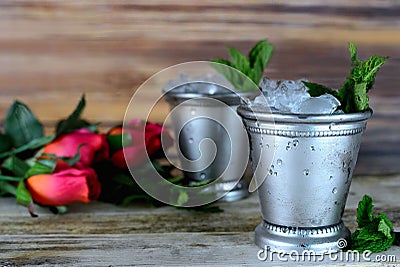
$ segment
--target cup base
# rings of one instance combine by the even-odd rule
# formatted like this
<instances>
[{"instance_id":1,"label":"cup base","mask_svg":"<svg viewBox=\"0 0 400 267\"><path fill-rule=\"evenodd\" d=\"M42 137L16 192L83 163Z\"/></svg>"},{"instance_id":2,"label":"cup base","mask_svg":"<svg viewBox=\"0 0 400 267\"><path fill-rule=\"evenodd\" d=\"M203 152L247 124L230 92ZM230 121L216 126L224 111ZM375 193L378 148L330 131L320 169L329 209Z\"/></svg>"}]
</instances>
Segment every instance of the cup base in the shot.
<instances>
[{"instance_id":1,"label":"cup base","mask_svg":"<svg viewBox=\"0 0 400 267\"><path fill-rule=\"evenodd\" d=\"M241 178L241 179L232 190L219 200L219 202L232 202L240 200L249 196L248 186L248 182L244 179L246 178Z\"/></svg>"},{"instance_id":2,"label":"cup base","mask_svg":"<svg viewBox=\"0 0 400 267\"><path fill-rule=\"evenodd\" d=\"M343 222L334 225L317 227L305 227L283 226L272 224L264 221L255 228L255 242L260 248L270 250L268 251L282 252L289 254L295 252L300 254L305 251L309 251L318 255L338 252L342 249L346 247L350 232L348 228L344 226Z\"/></svg>"}]
</instances>

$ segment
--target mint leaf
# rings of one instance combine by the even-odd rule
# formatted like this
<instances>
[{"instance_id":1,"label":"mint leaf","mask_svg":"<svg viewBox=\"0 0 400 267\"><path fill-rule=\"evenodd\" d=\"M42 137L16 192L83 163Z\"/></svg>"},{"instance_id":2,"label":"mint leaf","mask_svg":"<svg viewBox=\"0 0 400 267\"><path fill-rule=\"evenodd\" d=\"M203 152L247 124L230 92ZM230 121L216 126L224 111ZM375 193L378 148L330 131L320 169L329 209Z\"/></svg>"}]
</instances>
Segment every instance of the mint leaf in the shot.
<instances>
[{"instance_id":1,"label":"mint leaf","mask_svg":"<svg viewBox=\"0 0 400 267\"><path fill-rule=\"evenodd\" d=\"M389 57L383 57L374 55L363 61L357 58L357 48L351 41L349 44L349 48L351 63L350 73L337 91L332 90L324 86L313 83L304 83L309 89L310 96L318 96L327 93L331 94L337 98L341 103L341 107L344 112L347 113L361 112L369 109L369 105L368 103L369 99L367 94L374 84L376 75L380 68L386 61Z\"/></svg>"},{"instance_id":2,"label":"mint leaf","mask_svg":"<svg viewBox=\"0 0 400 267\"><path fill-rule=\"evenodd\" d=\"M360 84L356 84L354 88L354 101L356 109L357 110L361 111L366 110L369 108L368 102L369 98L367 94L367 84L365 83L358 83Z\"/></svg>"},{"instance_id":3,"label":"mint leaf","mask_svg":"<svg viewBox=\"0 0 400 267\"><path fill-rule=\"evenodd\" d=\"M359 227L363 227L367 225L371 222L372 222L372 215L373 203L373 199L368 195L364 195L362 199L358 204L357 213L357 222Z\"/></svg>"},{"instance_id":4,"label":"mint leaf","mask_svg":"<svg viewBox=\"0 0 400 267\"><path fill-rule=\"evenodd\" d=\"M330 94L338 98L338 93L332 89L323 85L315 83L310 82L302 81L303 84L308 87L308 93L313 97L319 96L328 93L326 94Z\"/></svg>"},{"instance_id":5,"label":"mint leaf","mask_svg":"<svg viewBox=\"0 0 400 267\"><path fill-rule=\"evenodd\" d=\"M351 62L354 63L357 61L357 49L355 45L353 44L355 43L349 42L349 50L350 54Z\"/></svg>"},{"instance_id":6,"label":"mint leaf","mask_svg":"<svg viewBox=\"0 0 400 267\"><path fill-rule=\"evenodd\" d=\"M390 238L392 237L393 227L393 226L389 219L383 214L381 214L377 216L376 215L375 219L379 220L378 229L378 231L382 232L386 237Z\"/></svg>"},{"instance_id":7,"label":"mint leaf","mask_svg":"<svg viewBox=\"0 0 400 267\"><path fill-rule=\"evenodd\" d=\"M12 105L8 111L5 121L4 127L6 134L10 137L14 147L18 148L30 142L35 139L43 137L43 126L38 120L29 108L24 104L16 100Z\"/></svg>"},{"instance_id":8,"label":"mint leaf","mask_svg":"<svg viewBox=\"0 0 400 267\"><path fill-rule=\"evenodd\" d=\"M275 47L267 43L267 40L262 40L256 44L251 50L249 53L250 71L248 74L249 78L255 83L258 84L262 77L262 75L271 57Z\"/></svg>"},{"instance_id":9,"label":"mint leaf","mask_svg":"<svg viewBox=\"0 0 400 267\"><path fill-rule=\"evenodd\" d=\"M355 231L350 238L351 242L350 249L357 250L362 252L366 250L370 250L372 252L380 252L385 250L391 247L395 239L395 235L392 224L388 218L383 214L376 216L372 216L373 202L372 198L368 195L364 195L361 201L359 202L357 210L357 222L360 229Z\"/></svg>"},{"instance_id":10,"label":"mint leaf","mask_svg":"<svg viewBox=\"0 0 400 267\"><path fill-rule=\"evenodd\" d=\"M393 238L387 238L381 233L375 234L371 234L376 236L376 238L369 238L365 239L360 235L360 231L358 230L352 234L351 237L351 250L356 250L362 252L368 250L374 253L376 253L384 251L388 249L392 246L394 240L394 236Z\"/></svg>"},{"instance_id":11,"label":"mint leaf","mask_svg":"<svg viewBox=\"0 0 400 267\"><path fill-rule=\"evenodd\" d=\"M261 40L252 48L247 57L235 48L229 47L227 49L233 61L229 61L224 59L217 59L210 61L213 63L220 63L216 64L212 64L212 67L220 73L237 89L241 91L249 91L259 84L260 81L265 68L270 60L274 47L273 45L267 43L267 40ZM227 67L218 64L229 66ZM235 69L228 68L230 67Z\"/></svg>"},{"instance_id":12,"label":"mint leaf","mask_svg":"<svg viewBox=\"0 0 400 267\"><path fill-rule=\"evenodd\" d=\"M227 48L232 59L232 66L247 75L249 72L250 68L250 64L248 58L244 56L241 52L236 49L231 47L227 47Z\"/></svg>"},{"instance_id":13,"label":"mint leaf","mask_svg":"<svg viewBox=\"0 0 400 267\"><path fill-rule=\"evenodd\" d=\"M56 135L58 136L64 133L70 132L76 129L79 129L89 125L86 121L80 119L80 117L84 109L86 104L85 95L82 95L82 96L77 106L74 111L70 114L68 118L59 122L56 127Z\"/></svg>"}]
</instances>

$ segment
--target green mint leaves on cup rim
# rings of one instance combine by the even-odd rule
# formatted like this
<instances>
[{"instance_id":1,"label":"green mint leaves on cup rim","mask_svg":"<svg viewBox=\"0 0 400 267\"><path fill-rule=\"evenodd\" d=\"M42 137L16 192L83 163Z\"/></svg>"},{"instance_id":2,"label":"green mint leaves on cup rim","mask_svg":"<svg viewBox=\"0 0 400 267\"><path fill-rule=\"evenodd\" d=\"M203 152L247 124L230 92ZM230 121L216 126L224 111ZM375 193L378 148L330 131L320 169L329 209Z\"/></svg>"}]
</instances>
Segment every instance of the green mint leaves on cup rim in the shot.
<instances>
[{"instance_id":1,"label":"green mint leaves on cup rim","mask_svg":"<svg viewBox=\"0 0 400 267\"><path fill-rule=\"evenodd\" d=\"M308 91L311 96L319 96L327 93L336 97L341 103L342 110L346 113L352 113L365 111L369 109L368 100L369 102L368 94L369 90L373 87L376 75L380 68L389 57L383 57L376 55L371 56L367 60L363 61L357 58L357 49L355 45L350 42L349 47L351 62L351 68L348 76L337 91L320 84L308 82L303 82L309 89Z\"/></svg>"},{"instance_id":2,"label":"green mint leaves on cup rim","mask_svg":"<svg viewBox=\"0 0 400 267\"><path fill-rule=\"evenodd\" d=\"M254 84L258 85L262 77L264 71L271 57L274 47L273 45L268 43L266 39L265 39L258 42L251 50L247 56L243 55L240 51L232 47L227 47L229 53L231 57L231 61L224 59L213 59L211 62L220 64L212 64L212 67L216 69L220 73L239 91L248 91L254 88ZM242 73L239 73L231 69L232 67ZM223 65L229 66L230 67L221 66Z\"/></svg>"}]
</instances>

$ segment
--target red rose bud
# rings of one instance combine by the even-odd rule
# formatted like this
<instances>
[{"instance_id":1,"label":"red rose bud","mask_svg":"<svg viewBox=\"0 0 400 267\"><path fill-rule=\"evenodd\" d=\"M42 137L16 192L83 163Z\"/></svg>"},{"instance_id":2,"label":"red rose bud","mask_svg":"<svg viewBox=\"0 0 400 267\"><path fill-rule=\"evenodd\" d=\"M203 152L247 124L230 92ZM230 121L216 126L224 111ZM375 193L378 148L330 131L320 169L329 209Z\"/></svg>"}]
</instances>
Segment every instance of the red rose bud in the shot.
<instances>
[{"instance_id":1,"label":"red rose bud","mask_svg":"<svg viewBox=\"0 0 400 267\"><path fill-rule=\"evenodd\" d=\"M74 131L70 133L64 134L60 136L52 142L45 146L43 153L52 154L61 157L74 157L79 149L80 155L79 162L75 165L80 168L84 168L90 166L92 162L97 161L108 158L108 145L105 134L97 134L90 131L86 129L80 129ZM60 161L57 165L57 170L68 168L70 167Z\"/></svg>"},{"instance_id":2,"label":"red rose bud","mask_svg":"<svg viewBox=\"0 0 400 267\"><path fill-rule=\"evenodd\" d=\"M114 165L120 168L127 168L127 161L130 166L135 166L143 162L147 156L152 157L158 155L162 150L161 137L163 134L164 144L164 150L172 145L173 141L171 137L164 127L158 124L149 122L145 123L138 119L134 119L123 131L121 126L112 128L108 134L108 141L113 144L109 145L116 150L111 156L111 159ZM124 152L122 148L124 146L126 158L124 156ZM118 139L118 142L114 141Z\"/></svg>"},{"instance_id":3,"label":"red rose bud","mask_svg":"<svg viewBox=\"0 0 400 267\"><path fill-rule=\"evenodd\" d=\"M99 196L101 191L101 185L97 179L97 175L93 169L89 168L80 170L78 169L71 168L52 174L41 174L33 176L27 179L26 183L28 189L31 194L34 201L42 205L55 206L60 206L69 204L75 202L81 202L88 203L92 200L96 200Z\"/></svg>"}]
</instances>

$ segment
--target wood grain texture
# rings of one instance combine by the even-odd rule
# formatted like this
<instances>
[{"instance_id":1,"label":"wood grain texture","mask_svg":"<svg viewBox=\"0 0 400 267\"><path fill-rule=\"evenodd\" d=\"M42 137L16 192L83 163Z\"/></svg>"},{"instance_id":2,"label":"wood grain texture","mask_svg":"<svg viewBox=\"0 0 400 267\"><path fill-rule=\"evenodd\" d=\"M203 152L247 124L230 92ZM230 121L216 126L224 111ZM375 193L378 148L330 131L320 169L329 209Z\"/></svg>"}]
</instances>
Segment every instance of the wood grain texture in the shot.
<instances>
[{"instance_id":1,"label":"wood grain texture","mask_svg":"<svg viewBox=\"0 0 400 267\"><path fill-rule=\"evenodd\" d=\"M56 265L81 266L110 266L155 265L192 266L196 265L207 266L240 266L245 265L256 266L261 263L257 258L258 247L254 244L254 228L261 220L257 197L255 194L246 199L232 203L222 203L218 204L225 212L216 214L200 214L168 207L153 209L132 205L128 207L118 207L103 203L80 204L72 205L66 215L52 215L46 209L37 207L39 218L30 218L25 207L15 205L14 199L0 198L0 266L34 266L43 265L52 266ZM352 231L356 229L355 214L357 203L365 192L374 198L375 207L374 214L384 212L394 224L395 230L400 230L398 207L399 200L400 176L370 177L357 177L353 180L343 220ZM349 266L353 265L366 266L366 261L333 261L326 257L323 262L323 266ZM272 263L269 259L264 263L268 266L285 265L309 265L310 261L290 262L281 262L276 258ZM400 260L400 247L393 247L384 254L395 255ZM367 266L383 266L378 262L369 262ZM396 266L394 262L387 262L388 266Z\"/></svg>"},{"instance_id":2,"label":"wood grain texture","mask_svg":"<svg viewBox=\"0 0 400 267\"><path fill-rule=\"evenodd\" d=\"M252 241L254 234L245 232L216 232L214 233L172 233L160 235L155 234L101 235L13 235L4 237L0 242L1 249L3 256L0 260L2 266L127 266L261 266L309 266L313 265L332 266L398 266L399 260L383 262L375 261L377 254L382 260L382 255L393 255L396 259L400 259L400 253L398 249L392 248L382 253L369 255L369 260L364 260L360 255L360 261L354 260L346 260L346 255L342 253L335 256L316 257L309 260L301 258L296 260L280 255L281 261L276 253L265 261L258 260L257 255L260 250Z\"/></svg>"},{"instance_id":3,"label":"wood grain texture","mask_svg":"<svg viewBox=\"0 0 400 267\"><path fill-rule=\"evenodd\" d=\"M318 0L302 1L237 1L179 1L175 0L129 1L123 0L77 1L17 1L5 0L0 3L0 114L4 114L13 100L18 99L28 104L37 115L49 128L71 111L83 93L87 95L88 105L84 115L89 120L102 122L105 127L121 122L128 104L135 90L152 75L165 68L183 62L227 57L225 46L234 46L245 52L259 39L268 38L277 48L265 74L273 78L299 79L304 77L337 88L347 74L349 64L347 48L347 42L352 41L358 45L362 58L372 54L388 55L392 57L379 73L375 88L371 93L371 105L375 112L369 123L361 149L356 174L400 173L400 165L395 163L400 160L400 119L398 109L400 101L400 91L396 89L400 83L400 4L397 0L363 1L334 1L330 3ZM140 111L145 109L143 104L160 95L160 88L155 87L143 101L136 104L135 108ZM169 108L163 105L152 114L151 120L162 122Z\"/></svg>"}]
</instances>

